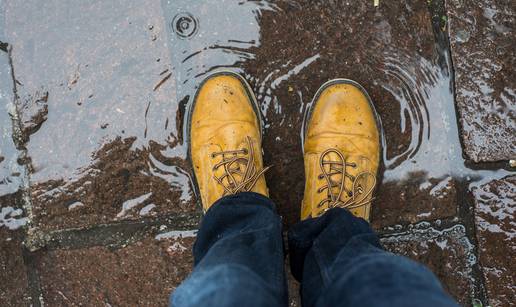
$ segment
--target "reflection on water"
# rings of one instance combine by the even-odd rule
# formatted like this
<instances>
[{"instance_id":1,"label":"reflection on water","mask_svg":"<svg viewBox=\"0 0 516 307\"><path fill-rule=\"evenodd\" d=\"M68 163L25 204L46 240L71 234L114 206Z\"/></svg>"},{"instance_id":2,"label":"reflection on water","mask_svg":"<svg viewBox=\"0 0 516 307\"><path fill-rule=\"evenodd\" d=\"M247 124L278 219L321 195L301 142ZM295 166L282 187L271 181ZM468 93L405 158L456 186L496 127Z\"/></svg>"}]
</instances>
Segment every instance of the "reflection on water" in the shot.
<instances>
[{"instance_id":1,"label":"reflection on water","mask_svg":"<svg viewBox=\"0 0 516 307\"><path fill-rule=\"evenodd\" d=\"M28 222L28 218L23 216L23 212L21 208L16 209L12 207L0 207L0 228L5 227L11 230L15 230L23 226Z\"/></svg>"}]
</instances>

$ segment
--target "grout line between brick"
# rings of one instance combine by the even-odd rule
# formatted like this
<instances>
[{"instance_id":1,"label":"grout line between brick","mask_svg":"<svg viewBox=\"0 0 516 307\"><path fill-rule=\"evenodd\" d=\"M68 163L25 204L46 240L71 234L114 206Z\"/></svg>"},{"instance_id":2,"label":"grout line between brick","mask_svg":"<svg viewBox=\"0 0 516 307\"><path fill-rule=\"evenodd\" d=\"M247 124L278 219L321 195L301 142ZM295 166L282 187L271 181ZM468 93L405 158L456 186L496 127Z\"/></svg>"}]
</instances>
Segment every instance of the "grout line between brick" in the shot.
<instances>
[{"instance_id":1,"label":"grout line between brick","mask_svg":"<svg viewBox=\"0 0 516 307\"><path fill-rule=\"evenodd\" d=\"M161 232L168 231L181 231L197 229L199 224L200 216L199 211L194 213L180 214L153 219L149 219L137 221L125 221L107 224L96 225L88 228L76 228L50 231L48 232L38 232L36 236L30 241L30 250L35 251L42 248L53 250L54 249L74 249L85 248L95 246L105 246L113 248L119 248L131 243L142 239L151 235L155 235Z\"/></svg>"}]
</instances>

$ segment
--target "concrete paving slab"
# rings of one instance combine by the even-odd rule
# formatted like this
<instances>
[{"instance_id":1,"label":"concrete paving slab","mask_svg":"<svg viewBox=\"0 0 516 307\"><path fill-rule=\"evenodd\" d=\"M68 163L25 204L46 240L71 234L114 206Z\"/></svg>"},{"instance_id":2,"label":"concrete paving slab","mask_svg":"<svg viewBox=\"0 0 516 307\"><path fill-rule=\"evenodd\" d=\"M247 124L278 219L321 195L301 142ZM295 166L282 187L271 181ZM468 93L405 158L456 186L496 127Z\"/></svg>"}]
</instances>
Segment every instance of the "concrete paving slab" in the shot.
<instances>
[{"instance_id":1,"label":"concrete paving slab","mask_svg":"<svg viewBox=\"0 0 516 307\"><path fill-rule=\"evenodd\" d=\"M446 2L449 20L449 28L451 48L455 74L456 103L459 115L464 151L468 158L476 162L485 161L494 161L514 159L516 154L516 76L514 68L516 64L516 41L513 36L516 29L516 2L509 0L482 0L478 1L464 0L451 0Z\"/></svg>"},{"instance_id":2,"label":"concrete paving slab","mask_svg":"<svg viewBox=\"0 0 516 307\"><path fill-rule=\"evenodd\" d=\"M477 230L477 238L479 246L479 259L485 280L490 306L508 306L516 301L516 264L514 260L516 255L516 175L493 181L472 190L475 200L475 219Z\"/></svg>"},{"instance_id":3,"label":"concrete paving slab","mask_svg":"<svg viewBox=\"0 0 516 307\"><path fill-rule=\"evenodd\" d=\"M475 281L473 271L473 267L477 261L472 243L469 240L466 235L464 226L459 224L441 230L427 222L423 222L415 225L411 225L411 229L395 234L387 236L381 239L381 243L389 250L395 253L404 255L428 266L436 275L441 281L446 291L452 295L460 304L468 306L472 304L472 299L479 296L478 290L475 287Z\"/></svg>"}]
</instances>

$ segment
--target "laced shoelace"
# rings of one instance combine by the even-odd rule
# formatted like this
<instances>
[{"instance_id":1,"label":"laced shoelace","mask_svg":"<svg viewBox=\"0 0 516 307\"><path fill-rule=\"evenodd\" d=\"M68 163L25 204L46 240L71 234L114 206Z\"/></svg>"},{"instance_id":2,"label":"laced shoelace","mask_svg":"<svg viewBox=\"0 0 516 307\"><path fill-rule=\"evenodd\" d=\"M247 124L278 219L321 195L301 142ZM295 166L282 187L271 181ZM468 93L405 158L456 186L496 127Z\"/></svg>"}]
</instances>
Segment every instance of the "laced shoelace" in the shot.
<instances>
[{"instance_id":1,"label":"laced shoelace","mask_svg":"<svg viewBox=\"0 0 516 307\"><path fill-rule=\"evenodd\" d=\"M224 196L246 191L250 191L254 186L258 180L270 167L266 167L262 170L258 170L254 162L255 156L252 141L250 137L246 138L248 148L245 148L234 150L215 152L210 155L214 158L221 156L222 160L214 165L213 170L214 172L223 166L224 173L218 178L215 174L213 177L224 189Z\"/></svg>"},{"instance_id":2,"label":"laced shoelace","mask_svg":"<svg viewBox=\"0 0 516 307\"><path fill-rule=\"evenodd\" d=\"M346 167L357 168L357 163L348 163L342 153L335 149L328 149L321 154L319 161L319 165L322 172L318 177L320 179L326 179L326 184L319 188L316 192L321 193L327 189L327 198L323 199L317 206L319 209L327 204L327 208L320 211L318 215L321 215L329 209L336 207L351 209L360 207L371 203L373 198L367 199L372 193L376 184L376 178L371 172L365 171L353 176L346 171ZM366 179L370 176L373 180L371 185L367 187L362 186L359 182L362 178ZM345 182L347 177L352 183L351 190L346 189ZM333 152L337 157L337 161L327 160ZM336 175L340 175L340 180L335 181L331 179ZM341 200L344 193L349 197L346 201ZM329 166L328 172L325 166Z\"/></svg>"}]
</instances>

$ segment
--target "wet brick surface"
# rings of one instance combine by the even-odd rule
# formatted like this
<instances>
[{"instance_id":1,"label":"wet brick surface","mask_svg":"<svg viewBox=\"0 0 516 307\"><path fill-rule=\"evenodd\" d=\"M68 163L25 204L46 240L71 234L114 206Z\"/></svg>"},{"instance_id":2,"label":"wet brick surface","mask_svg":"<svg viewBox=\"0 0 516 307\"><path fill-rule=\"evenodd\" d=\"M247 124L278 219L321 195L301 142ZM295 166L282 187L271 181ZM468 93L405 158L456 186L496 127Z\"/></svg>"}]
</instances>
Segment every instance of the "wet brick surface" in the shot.
<instances>
[{"instance_id":1,"label":"wet brick surface","mask_svg":"<svg viewBox=\"0 0 516 307\"><path fill-rule=\"evenodd\" d=\"M486 282L487 294L491 306L508 306L516 302L516 264L514 260L516 252L516 175L491 182L472 190L476 200L475 207L475 220L477 228L477 237L479 245L479 259Z\"/></svg>"},{"instance_id":2,"label":"wet brick surface","mask_svg":"<svg viewBox=\"0 0 516 307\"><path fill-rule=\"evenodd\" d=\"M29 297L27 271L23 259L21 245L23 234L22 230L13 231L2 225L2 218L0 214L0 301L2 306L29 306L30 302Z\"/></svg>"},{"instance_id":3,"label":"wet brick surface","mask_svg":"<svg viewBox=\"0 0 516 307\"><path fill-rule=\"evenodd\" d=\"M28 2L6 4L6 35L13 46L13 65L16 77L23 136L30 160L34 226L44 231L87 226L115 221L196 210L190 184L189 166L185 159L184 114L198 83L210 69L220 66L242 70L253 86L258 97L265 123L264 148L266 163L274 166L267 175L271 193L288 225L298 220L300 203L304 184L300 133L304 115L311 98L319 86L328 79L342 77L356 79L368 89L382 118L385 135L383 184L373 208L373 217L381 226L452 216L455 212L454 185L450 184L444 196L434 191L452 173L460 148L453 128L443 114L443 110L454 111L449 78L439 63L440 56L426 3L388 2L378 9L364 3L349 5L343 2L327 5L307 1L283 2L265 8L251 4L230 4L225 9L241 15L237 21L249 28L247 32L218 32L218 4L211 2L190 6L181 2L159 6L153 4L140 11L138 5L119 4L125 9L120 11L110 4L65 4L50 1L40 7ZM187 8L199 13L205 25L191 40L178 39L161 17ZM233 52L235 42L255 41L245 49L252 57L243 57L241 53ZM40 26L14 17L23 13L31 13ZM442 158L439 167L428 168L427 162ZM392 195L410 195L406 200L393 201ZM90 16L106 16L93 24ZM420 188L413 187L412 180L419 181ZM452 147L447 151L439 150L440 146ZM257 24L248 26L258 15ZM205 16L203 11L210 11L213 16ZM357 24L355 30L345 24Z\"/></svg>"},{"instance_id":4,"label":"wet brick surface","mask_svg":"<svg viewBox=\"0 0 516 307\"><path fill-rule=\"evenodd\" d=\"M22 253L22 244L24 233L22 226L26 224L27 220L23 213L20 192L22 171L18 162L19 152L16 148L12 135L12 123L10 115L14 113L13 94L11 73L6 50L0 50L0 306L29 306L30 302L29 297L27 272ZM2 25L2 18L0 18L0 25ZM0 43L3 38L0 34Z\"/></svg>"},{"instance_id":5,"label":"wet brick surface","mask_svg":"<svg viewBox=\"0 0 516 307\"><path fill-rule=\"evenodd\" d=\"M386 249L392 252L403 255L427 265L437 276L441 281L446 291L454 297L461 305L470 305L472 297L476 297L473 273L473 267L476 262L476 256L474 255L473 246L466 235L464 226L460 225L456 225L442 230L438 230L425 221L416 225L409 230L390 236L386 236L380 240Z\"/></svg>"},{"instance_id":6,"label":"wet brick surface","mask_svg":"<svg viewBox=\"0 0 516 307\"><path fill-rule=\"evenodd\" d=\"M441 1L380 1L378 8L370 1L225 1L221 0L131 1L0 1L0 261L0 273L17 277L0 280L0 299L8 295L16 307L30 301L33 305L165 305L169 294L191 270L191 247L194 237L178 239L176 231L159 240L145 232L163 222L170 231L193 228L199 216L191 186L190 167L186 159L187 144L185 114L190 108L197 85L210 72L221 67L242 73L254 89L263 119L265 164L274 166L265 177L287 227L298 220L304 182L301 132L305 114L318 87L327 80L338 77L355 79L367 88L382 120L383 150L380 184L373 204L372 225L385 234L382 241L387 248L427 264L439 276L448 292L467 306L473 297L494 305L514 301L514 267L510 261L514 246L514 180L506 178L515 171L499 169L499 165L464 164L461 134L468 160L491 161L514 158L514 41L510 39L514 28L514 3L504 0L474 2L461 0ZM172 22L186 13L192 14L187 33ZM291 306L299 306L298 285L290 280ZM465 192L469 183L476 204L470 206ZM21 240L26 237L26 246L40 250L22 253Z\"/></svg>"},{"instance_id":7,"label":"wet brick surface","mask_svg":"<svg viewBox=\"0 0 516 307\"><path fill-rule=\"evenodd\" d=\"M449 19L450 41L455 73L456 101L459 113L465 154L474 161L493 161L514 159L516 155L516 77L514 68L516 64L516 41L513 34L516 29L516 2L509 0L500 0L496 1L484 0L477 1L463 0L446 1Z\"/></svg>"},{"instance_id":8,"label":"wet brick surface","mask_svg":"<svg viewBox=\"0 0 516 307\"><path fill-rule=\"evenodd\" d=\"M373 211L372 224L374 228L379 229L383 227L400 223L414 223L423 220L451 217L457 214L457 207L456 202L457 198L456 181L450 176L440 179L427 179L423 176L419 176L415 174L411 178L402 184L398 182L391 182L380 185L374 205L379 207Z\"/></svg>"},{"instance_id":9,"label":"wet brick surface","mask_svg":"<svg viewBox=\"0 0 516 307\"><path fill-rule=\"evenodd\" d=\"M167 306L168 296L175 288L190 272L192 264L191 249L194 239L190 237L181 238L175 237L165 238L148 238L132 243L128 243L125 247L114 249L99 246L72 250L64 250L42 251L36 255L36 265L42 285L42 301L49 306L64 306L77 305L98 306L102 305L121 306Z\"/></svg>"},{"instance_id":10,"label":"wet brick surface","mask_svg":"<svg viewBox=\"0 0 516 307\"><path fill-rule=\"evenodd\" d=\"M288 303L290 307L302 307L301 300L300 287L300 283L295 279L290 270L290 263L288 255L286 258L285 269L287 276L288 290L288 294L289 298Z\"/></svg>"},{"instance_id":11,"label":"wet brick surface","mask_svg":"<svg viewBox=\"0 0 516 307\"><path fill-rule=\"evenodd\" d=\"M266 174L272 199L276 201L287 226L298 220L304 184L304 172L301 144L301 132L304 116L312 98L320 85L332 78L351 78L361 83L369 92L381 117L385 134L383 183L390 188L381 190L373 207L373 217L382 218L382 224L430 219L452 215L456 212L452 197L441 198L430 193L432 182L443 180L451 174L461 154L456 128L447 116L454 113L450 82L445 66L440 66L441 55L436 42L429 11L425 2L384 1L379 9L368 2L322 1L281 1L259 5L253 2L238 2L226 1L222 8L217 1L192 2L188 1L163 1L164 11L170 21L176 12L188 11L202 22L197 34L187 40L178 38L173 32L169 33L172 65L175 75L179 100L191 104L197 85L209 71L220 67L232 69L243 73L253 87L260 105L264 123L264 163L273 166ZM426 189L414 189L410 181L398 183L415 175ZM411 194L411 200L392 202L390 195ZM439 165L428 166L435 160L442 161ZM240 31L226 31L238 25ZM227 14L238 17L227 21ZM427 215L417 217L422 212ZM454 193L452 185L450 195Z\"/></svg>"},{"instance_id":12,"label":"wet brick surface","mask_svg":"<svg viewBox=\"0 0 516 307\"><path fill-rule=\"evenodd\" d=\"M24 238L24 231L22 226L26 224L27 220L21 208L20 193L7 194L0 197L0 301L2 306L28 306L30 303L27 270L24 262L22 248L22 242Z\"/></svg>"}]
</instances>

